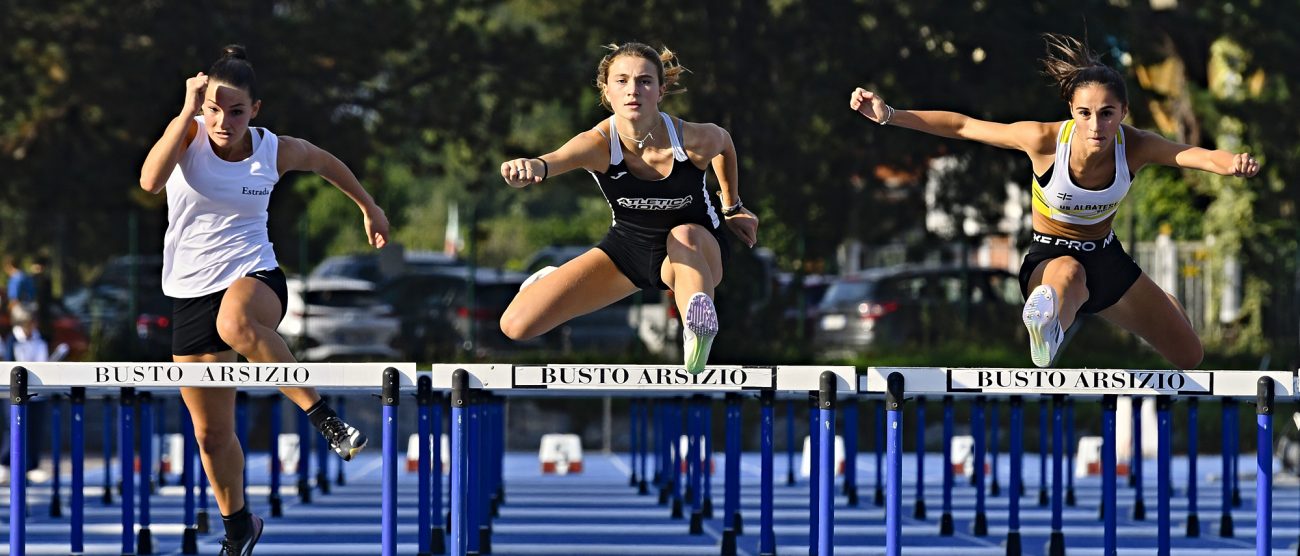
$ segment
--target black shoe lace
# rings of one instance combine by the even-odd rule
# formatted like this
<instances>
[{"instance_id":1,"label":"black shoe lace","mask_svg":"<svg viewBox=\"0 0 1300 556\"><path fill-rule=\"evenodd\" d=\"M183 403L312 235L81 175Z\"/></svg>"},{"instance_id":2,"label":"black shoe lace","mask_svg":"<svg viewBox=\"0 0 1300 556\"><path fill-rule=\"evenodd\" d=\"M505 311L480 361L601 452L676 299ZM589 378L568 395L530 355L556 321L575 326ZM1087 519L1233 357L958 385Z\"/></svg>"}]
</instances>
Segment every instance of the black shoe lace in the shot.
<instances>
[{"instance_id":1,"label":"black shoe lace","mask_svg":"<svg viewBox=\"0 0 1300 556\"><path fill-rule=\"evenodd\" d=\"M347 438L347 425L336 417L325 420L321 425L321 433L329 440L338 443Z\"/></svg>"},{"instance_id":2,"label":"black shoe lace","mask_svg":"<svg viewBox=\"0 0 1300 556\"><path fill-rule=\"evenodd\" d=\"M219 552L219 556L238 556L236 552L237 547L237 543L225 537L220 543L221 551Z\"/></svg>"}]
</instances>

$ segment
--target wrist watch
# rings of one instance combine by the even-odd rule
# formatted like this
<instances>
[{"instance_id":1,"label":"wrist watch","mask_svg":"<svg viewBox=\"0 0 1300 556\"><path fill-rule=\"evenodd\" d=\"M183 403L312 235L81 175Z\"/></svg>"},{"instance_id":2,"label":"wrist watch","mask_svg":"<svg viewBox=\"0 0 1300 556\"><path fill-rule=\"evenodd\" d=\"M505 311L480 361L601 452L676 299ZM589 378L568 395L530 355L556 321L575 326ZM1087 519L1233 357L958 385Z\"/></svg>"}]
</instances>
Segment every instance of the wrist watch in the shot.
<instances>
[{"instance_id":1,"label":"wrist watch","mask_svg":"<svg viewBox=\"0 0 1300 556\"><path fill-rule=\"evenodd\" d=\"M724 206L722 210L722 215L725 217L730 217L740 213L743 207L743 203L738 200L736 204L728 206Z\"/></svg>"}]
</instances>

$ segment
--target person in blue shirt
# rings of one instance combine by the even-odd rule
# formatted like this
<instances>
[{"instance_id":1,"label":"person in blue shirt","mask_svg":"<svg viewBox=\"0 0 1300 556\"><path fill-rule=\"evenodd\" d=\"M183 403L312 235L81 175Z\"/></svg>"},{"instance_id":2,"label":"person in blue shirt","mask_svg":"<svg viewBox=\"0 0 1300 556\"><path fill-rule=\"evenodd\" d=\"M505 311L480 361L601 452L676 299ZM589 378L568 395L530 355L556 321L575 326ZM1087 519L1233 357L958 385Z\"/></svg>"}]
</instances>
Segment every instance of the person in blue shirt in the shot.
<instances>
[{"instance_id":1,"label":"person in blue shirt","mask_svg":"<svg viewBox=\"0 0 1300 556\"><path fill-rule=\"evenodd\" d=\"M6 289L9 308L26 304L35 304L37 292L35 284L31 277L24 272L18 267L16 258L12 255L5 255L4 260L4 270L8 276L7 289Z\"/></svg>"}]
</instances>

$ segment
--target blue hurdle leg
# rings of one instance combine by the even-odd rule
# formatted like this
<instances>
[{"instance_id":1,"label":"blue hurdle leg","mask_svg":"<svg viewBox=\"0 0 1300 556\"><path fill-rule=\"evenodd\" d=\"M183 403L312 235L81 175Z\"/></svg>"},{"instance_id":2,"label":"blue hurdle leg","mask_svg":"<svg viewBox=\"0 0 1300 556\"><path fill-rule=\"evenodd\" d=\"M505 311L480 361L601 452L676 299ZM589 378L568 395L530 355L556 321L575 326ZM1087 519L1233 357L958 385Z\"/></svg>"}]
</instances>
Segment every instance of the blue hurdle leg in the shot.
<instances>
[{"instance_id":1,"label":"blue hurdle leg","mask_svg":"<svg viewBox=\"0 0 1300 556\"><path fill-rule=\"evenodd\" d=\"M468 386L468 373L462 369L456 369L452 375L451 414L451 453L450 500L450 553L459 556L467 553L469 539L469 530L467 518L468 502L469 471L468 444L469 439L468 420L469 398L472 394Z\"/></svg>"},{"instance_id":2,"label":"blue hurdle leg","mask_svg":"<svg viewBox=\"0 0 1300 556\"><path fill-rule=\"evenodd\" d=\"M148 392L139 394L140 418L140 461L140 479L137 490L139 497L139 519L140 529L137 535L137 549L140 554L153 554L153 546L151 528L151 491L153 463L153 431L155 430L153 412L152 394Z\"/></svg>"},{"instance_id":3,"label":"blue hurdle leg","mask_svg":"<svg viewBox=\"0 0 1300 556\"><path fill-rule=\"evenodd\" d=\"M113 503L112 489L113 481L112 467L114 447L114 436L113 431L116 420L114 402L112 398L106 395L103 399L103 440L102 444L104 467L102 503L106 507Z\"/></svg>"},{"instance_id":4,"label":"blue hurdle leg","mask_svg":"<svg viewBox=\"0 0 1300 556\"><path fill-rule=\"evenodd\" d=\"M468 500L466 511L467 533L467 545L465 555L480 555L482 516L482 475L484 471L482 467L482 410L484 391L471 391L467 416L468 420L467 461L468 474L466 483L467 487L465 494Z\"/></svg>"},{"instance_id":5,"label":"blue hurdle leg","mask_svg":"<svg viewBox=\"0 0 1300 556\"><path fill-rule=\"evenodd\" d=\"M857 470L858 448L858 399L854 397L843 402L844 422L845 470L843 485L843 492L847 499L846 501L849 508L858 506Z\"/></svg>"},{"instance_id":6,"label":"blue hurdle leg","mask_svg":"<svg viewBox=\"0 0 1300 556\"><path fill-rule=\"evenodd\" d=\"M820 439L816 465L819 469L818 486L818 506L814 509L818 516L817 544L817 556L833 556L835 459L835 408L837 392L837 376L829 371L823 371L820 377L817 412L819 419L815 434ZM891 491L894 496L894 502L898 501L898 493ZM897 426L896 418L893 427Z\"/></svg>"},{"instance_id":7,"label":"blue hurdle leg","mask_svg":"<svg viewBox=\"0 0 1300 556\"><path fill-rule=\"evenodd\" d=\"M1052 556L1064 556L1065 550L1063 532L1063 447L1063 415L1064 395L1054 394L1052 400L1053 455L1052 460L1052 487L1051 512L1051 532L1049 538L1048 552Z\"/></svg>"},{"instance_id":8,"label":"blue hurdle leg","mask_svg":"<svg viewBox=\"0 0 1300 556\"><path fill-rule=\"evenodd\" d=\"M727 393L725 399L725 432L725 479L723 529L721 544L721 555L726 556L734 556L737 552L736 539L738 522L740 518L739 503L740 485L739 481L740 457L740 438L742 434L739 411L740 399L739 394Z\"/></svg>"},{"instance_id":9,"label":"blue hurdle leg","mask_svg":"<svg viewBox=\"0 0 1300 556\"><path fill-rule=\"evenodd\" d=\"M821 469L815 462L819 455L821 446L821 435L817 433L821 425L820 411L816 394L810 394L809 399L809 453L807 462L809 467L809 535L808 544L811 556L817 556L819 523L820 513L818 512L819 504Z\"/></svg>"},{"instance_id":10,"label":"blue hurdle leg","mask_svg":"<svg viewBox=\"0 0 1300 556\"><path fill-rule=\"evenodd\" d=\"M52 433L51 456L53 465L52 482L52 493L49 508L49 516L53 518L62 518L61 485L62 428L62 396L55 395L50 403L51 407L51 427Z\"/></svg>"},{"instance_id":11,"label":"blue hurdle leg","mask_svg":"<svg viewBox=\"0 0 1300 556\"><path fill-rule=\"evenodd\" d=\"M682 498L683 480L682 468L687 460L682 453L680 438L682 434L682 421L683 417L682 406L683 402L677 401L666 405L666 410L669 418L668 429L670 457L669 483L670 489L669 493L671 510L670 517L674 519L681 519L685 517Z\"/></svg>"},{"instance_id":12,"label":"blue hurdle leg","mask_svg":"<svg viewBox=\"0 0 1300 556\"><path fill-rule=\"evenodd\" d=\"M875 489L873 502L877 506L883 506L885 501L883 492L884 484L883 476L884 468L884 458L886 438L886 413L883 400L873 400L875 418L874 422L875 436L875 460L876 464L875 475Z\"/></svg>"},{"instance_id":13,"label":"blue hurdle leg","mask_svg":"<svg viewBox=\"0 0 1300 556\"><path fill-rule=\"evenodd\" d=\"M796 482L795 473L795 451L797 447L795 443L796 439L794 430L795 412L795 404L793 400L788 400L786 406L787 420L786 424L787 442L787 485L793 486Z\"/></svg>"},{"instance_id":14,"label":"blue hurdle leg","mask_svg":"<svg viewBox=\"0 0 1300 556\"><path fill-rule=\"evenodd\" d=\"M1010 408L1010 494L1008 498L1008 532L1006 545L1008 556L1019 556L1022 551L1020 528L1020 501L1022 489L1023 444L1023 401L1021 396L1011 396L1009 404Z\"/></svg>"},{"instance_id":15,"label":"blue hurdle leg","mask_svg":"<svg viewBox=\"0 0 1300 556\"><path fill-rule=\"evenodd\" d=\"M236 433L240 449L244 457L248 458L250 454L248 447L249 421L249 396L247 392L241 391L237 391L236 396L235 416L236 424ZM246 502L248 499L247 493L248 477L248 467L246 463L242 469L241 495Z\"/></svg>"},{"instance_id":16,"label":"blue hurdle leg","mask_svg":"<svg viewBox=\"0 0 1300 556\"><path fill-rule=\"evenodd\" d=\"M1142 424L1141 407L1144 399L1135 395L1132 399L1133 435L1134 444L1131 471L1131 482L1134 489L1134 504L1132 514L1133 520L1145 520L1146 515L1144 497L1143 457Z\"/></svg>"},{"instance_id":17,"label":"blue hurdle leg","mask_svg":"<svg viewBox=\"0 0 1300 556\"><path fill-rule=\"evenodd\" d=\"M1065 434L1066 480L1065 505L1073 507L1077 504L1074 482L1074 467L1076 450L1074 412L1074 402L1073 398L1066 398L1065 403Z\"/></svg>"},{"instance_id":18,"label":"blue hurdle leg","mask_svg":"<svg viewBox=\"0 0 1300 556\"><path fill-rule=\"evenodd\" d=\"M985 432L987 425L985 417L985 410L986 400L984 396L976 396L971 416L971 431L974 443L974 456L972 480L975 486L976 494L975 512L972 524L972 534L978 537L987 536L987 520L985 504Z\"/></svg>"},{"instance_id":19,"label":"blue hurdle leg","mask_svg":"<svg viewBox=\"0 0 1300 556\"><path fill-rule=\"evenodd\" d=\"M1000 426L999 403L997 399L993 399L988 401L990 440L988 446L989 458L991 462L991 482L989 488L989 495L995 497L1000 496L999 467L999 433Z\"/></svg>"},{"instance_id":20,"label":"blue hurdle leg","mask_svg":"<svg viewBox=\"0 0 1300 556\"><path fill-rule=\"evenodd\" d=\"M1104 524L1104 555L1113 556L1117 553L1117 522L1116 433L1116 419L1117 395L1110 394L1102 396L1102 425L1103 441L1101 458L1102 488L1102 513Z\"/></svg>"},{"instance_id":21,"label":"blue hurdle leg","mask_svg":"<svg viewBox=\"0 0 1300 556\"><path fill-rule=\"evenodd\" d=\"M1171 505L1171 469L1172 447L1171 400L1169 396L1157 396L1156 402L1158 435L1157 474L1157 554L1166 555L1170 554Z\"/></svg>"},{"instance_id":22,"label":"blue hurdle leg","mask_svg":"<svg viewBox=\"0 0 1300 556\"><path fill-rule=\"evenodd\" d=\"M1240 422L1240 410L1237 400L1233 399L1231 404L1230 427L1227 437L1230 447L1230 461L1232 473L1226 477L1231 482L1232 506L1239 509L1242 505L1242 499L1240 493L1240 433L1241 429Z\"/></svg>"},{"instance_id":23,"label":"blue hurdle leg","mask_svg":"<svg viewBox=\"0 0 1300 556\"><path fill-rule=\"evenodd\" d=\"M633 399L629 401L629 464L631 471L629 478L629 486L636 487L639 482L639 475L637 465L639 431L638 427L639 415L637 410L638 404L637 400Z\"/></svg>"},{"instance_id":24,"label":"blue hurdle leg","mask_svg":"<svg viewBox=\"0 0 1300 556\"><path fill-rule=\"evenodd\" d=\"M1234 537L1234 525L1231 513L1232 501L1232 484L1231 475L1235 472L1233 462L1235 457L1231 448L1231 437L1236 433L1236 428L1232 418L1236 404L1235 398L1222 398L1222 406L1223 440L1221 445L1222 459L1222 512L1220 524L1220 536L1226 538Z\"/></svg>"},{"instance_id":25,"label":"blue hurdle leg","mask_svg":"<svg viewBox=\"0 0 1300 556\"><path fill-rule=\"evenodd\" d=\"M925 397L919 397L915 400L916 416L916 478L913 519L924 520L928 517L924 497L925 468L924 464L925 452Z\"/></svg>"},{"instance_id":26,"label":"blue hurdle leg","mask_svg":"<svg viewBox=\"0 0 1300 556\"><path fill-rule=\"evenodd\" d=\"M942 493L942 512L940 522L940 536L950 536L954 534L954 526L952 514L952 493L954 486L954 480L952 466L950 460L952 447L953 429L953 396L944 396L942 407L943 416L942 469L943 484Z\"/></svg>"},{"instance_id":27,"label":"blue hurdle leg","mask_svg":"<svg viewBox=\"0 0 1300 556\"><path fill-rule=\"evenodd\" d=\"M185 494L184 498L182 548L182 554L198 554L197 546L198 530L196 512L197 501L195 492L199 476L204 474L200 467L193 422L187 406L183 402L179 405L180 419L182 428L183 456L181 481L184 486Z\"/></svg>"},{"instance_id":28,"label":"blue hurdle leg","mask_svg":"<svg viewBox=\"0 0 1300 556\"><path fill-rule=\"evenodd\" d=\"M417 381L417 444L418 448L417 465L417 551L420 556L432 555L431 471L430 449L430 439L432 432L431 414L432 398L431 376L422 374Z\"/></svg>"},{"instance_id":29,"label":"blue hurdle leg","mask_svg":"<svg viewBox=\"0 0 1300 556\"><path fill-rule=\"evenodd\" d=\"M702 419L701 424L703 436L701 441L703 447L702 470L703 483L702 494L703 499L701 504L703 519L714 519L712 496L712 481L714 466L714 448L712 430L712 397L703 397L700 402L702 406Z\"/></svg>"},{"instance_id":30,"label":"blue hurdle leg","mask_svg":"<svg viewBox=\"0 0 1300 556\"><path fill-rule=\"evenodd\" d=\"M282 404L280 398L274 397L269 400L270 404L269 429L270 471L270 491L268 497L268 503L270 507L270 516L275 517L283 517L283 505L280 491L282 482L283 463L280 452L279 444L282 428Z\"/></svg>"},{"instance_id":31,"label":"blue hurdle leg","mask_svg":"<svg viewBox=\"0 0 1300 556\"><path fill-rule=\"evenodd\" d=\"M703 402L701 396L694 396L689 400L688 415L688 480L689 484L687 498L691 506L689 529L690 534L695 535L703 534L703 511L702 507L703 493L703 477L704 471L702 463L704 457L703 428Z\"/></svg>"},{"instance_id":32,"label":"blue hurdle leg","mask_svg":"<svg viewBox=\"0 0 1300 556\"><path fill-rule=\"evenodd\" d=\"M904 402L905 388L903 376L898 373L891 373L887 379L887 388L885 404L887 408L888 421L887 428L887 483L888 499L886 505L886 542L885 555L890 556L900 556L902 552L901 517L901 494L902 485L901 474L902 452L901 441L902 437L901 424L902 406ZM950 408L950 398L945 396L945 409Z\"/></svg>"},{"instance_id":33,"label":"blue hurdle leg","mask_svg":"<svg viewBox=\"0 0 1300 556\"><path fill-rule=\"evenodd\" d=\"M311 453L310 449L312 440L309 419L304 411L296 411L297 417L296 427L299 441L299 450L297 488L301 503L306 504L312 503L312 491L310 483L310 459Z\"/></svg>"},{"instance_id":34,"label":"blue hurdle leg","mask_svg":"<svg viewBox=\"0 0 1300 556\"><path fill-rule=\"evenodd\" d=\"M1199 476L1197 471L1198 449L1198 427L1199 399L1191 396L1187 401L1188 406L1187 417L1187 448L1189 464L1187 495L1188 513L1187 517L1186 536L1190 538L1200 537L1200 527L1197 509L1197 485Z\"/></svg>"},{"instance_id":35,"label":"blue hurdle leg","mask_svg":"<svg viewBox=\"0 0 1300 556\"><path fill-rule=\"evenodd\" d=\"M317 464L316 477L316 485L322 495L327 495L331 493L331 487L329 475L330 451L327 440L320 434L312 434L315 448L314 452ZM328 398L321 398L328 405L330 402Z\"/></svg>"},{"instance_id":36,"label":"blue hurdle leg","mask_svg":"<svg viewBox=\"0 0 1300 556\"><path fill-rule=\"evenodd\" d=\"M342 396L338 396L335 400L337 402L334 408L336 413L340 420L346 422L347 418L346 407L347 409L346 397ZM336 485L341 486L346 485L345 466L340 463L335 465L337 470L335 481Z\"/></svg>"},{"instance_id":37,"label":"blue hurdle leg","mask_svg":"<svg viewBox=\"0 0 1300 556\"><path fill-rule=\"evenodd\" d=\"M650 423L650 405L648 400L642 400L638 407L641 416L640 418L641 426L638 439L641 448L639 453L640 475L640 480L638 484L638 495L649 495L649 482L648 478L649 474L648 461L650 448L648 431Z\"/></svg>"},{"instance_id":38,"label":"blue hurdle leg","mask_svg":"<svg viewBox=\"0 0 1300 556\"><path fill-rule=\"evenodd\" d=\"M400 376L397 370L391 367L384 370L382 392L382 468L381 535L382 555L387 556L397 556L397 488L398 412L400 400Z\"/></svg>"},{"instance_id":39,"label":"blue hurdle leg","mask_svg":"<svg viewBox=\"0 0 1300 556\"><path fill-rule=\"evenodd\" d=\"M1272 553L1272 479L1273 475L1272 442L1273 419L1275 390L1273 380L1267 377L1261 377L1258 381L1257 406L1257 449L1256 460L1257 464L1256 483L1256 556L1266 556Z\"/></svg>"},{"instance_id":40,"label":"blue hurdle leg","mask_svg":"<svg viewBox=\"0 0 1300 556\"><path fill-rule=\"evenodd\" d=\"M27 465L26 447L28 420L28 371L22 367L15 367L11 370L9 398L11 404L9 408L10 442L10 458L9 467L12 472L10 484L9 539L9 554L17 556L25 555L26 527L26 483L24 476Z\"/></svg>"},{"instance_id":41,"label":"blue hurdle leg","mask_svg":"<svg viewBox=\"0 0 1300 556\"><path fill-rule=\"evenodd\" d=\"M430 461L431 471L430 475L431 481L430 491L431 505L430 512L433 520L431 538L431 553L436 554L447 554L447 541L444 530L444 522L450 527L450 514L444 514L443 505L443 484L442 480L444 472L442 461L441 437L443 429L443 408L446 402L442 394L433 393L430 421L432 435L430 439L431 450Z\"/></svg>"},{"instance_id":42,"label":"blue hurdle leg","mask_svg":"<svg viewBox=\"0 0 1300 556\"><path fill-rule=\"evenodd\" d=\"M1051 422L1049 418L1048 403L1049 396L1042 396L1039 400L1039 448L1039 461L1040 483L1038 506L1047 507L1049 503L1048 490L1048 479L1047 458L1050 448L1048 441L1048 430Z\"/></svg>"},{"instance_id":43,"label":"blue hurdle leg","mask_svg":"<svg viewBox=\"0 0 1300 556\"><path fill-rule=\"evenodd\" d=\"M767 389L760 393L761 412L760 513L759 556L775 556L774 516L773 506L774 492L774 393Z\"/></svg>"},{"instance_id":44,"label":"blue hurdle leg","mask_svg":"<svg viewBox=\"0 0 1300 556\"><path fill-rule=\"evenodd\" d=\"M73 387L71 391L71 491L70 498L71 520L70 543L71 553L75 554L84 553L84 509L85 505L84 492L85 484L84 479L85 421L85 387Z\"/></svg>"},{"instance_id":45,"label":"blue hurdle leg","mask_svg":"<svg viewBox=\"0 0 1300 556\"><path fill-rule=\"evenodd\" d=\"M135 514L134 493L135 489L134 456L134 441L135 433L134 418L135 393L133 387L121 389L119 424L120 473L122 478L121 538L122 554L135 554Z\"/></svg>"}]
</instances>

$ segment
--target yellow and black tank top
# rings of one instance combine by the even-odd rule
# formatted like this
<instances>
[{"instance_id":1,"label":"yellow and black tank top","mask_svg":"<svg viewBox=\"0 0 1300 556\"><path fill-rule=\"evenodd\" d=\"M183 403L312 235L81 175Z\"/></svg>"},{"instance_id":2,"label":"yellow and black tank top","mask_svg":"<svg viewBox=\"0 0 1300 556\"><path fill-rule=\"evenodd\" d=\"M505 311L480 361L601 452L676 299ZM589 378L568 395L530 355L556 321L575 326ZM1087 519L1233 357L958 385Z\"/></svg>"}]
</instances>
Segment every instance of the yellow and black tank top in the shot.
<instances>
[{"instance_id":1,"label":"yellow and black tank top","mask_svg":"<svg viewBox=\"0 0 1300 556\"><path fill-rule=\"evenodd\" d=\"M1042 177L1034 176L1032 191L1032 205L1034 211L1055 221L1072 224L1097 224L1112 216L1130 189L1132 178L1126 159L1124 133L1121 126L1115 140L1115 177L1111 185L1098 190L1083 189L1072 182L1069 171L1070 151L1075 122L1071 120L1062 124L1058 137L1054 164Z\"/></svg>"}]
</instances>

